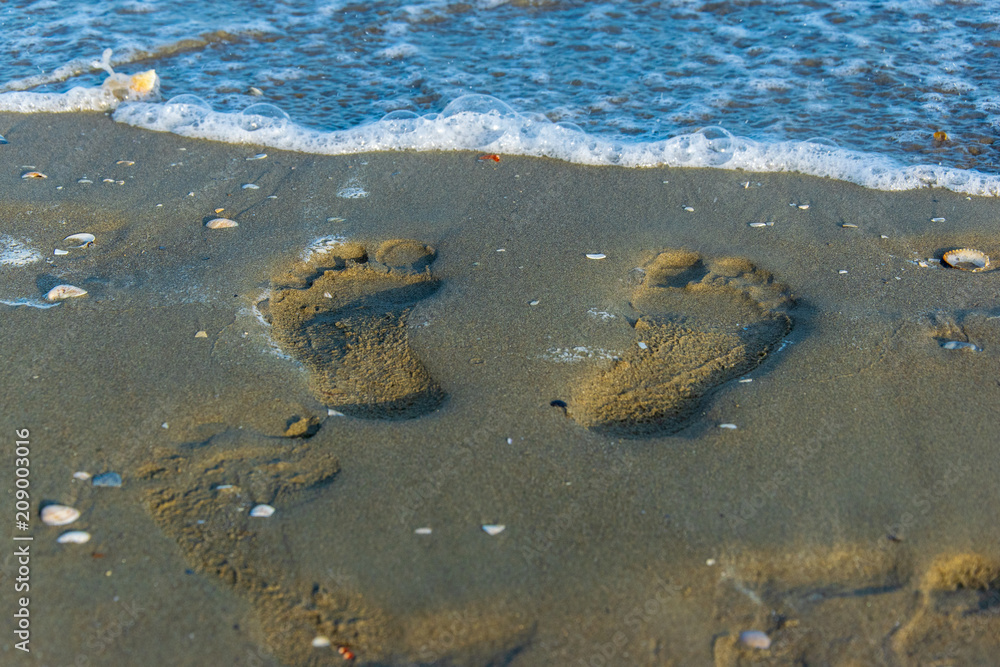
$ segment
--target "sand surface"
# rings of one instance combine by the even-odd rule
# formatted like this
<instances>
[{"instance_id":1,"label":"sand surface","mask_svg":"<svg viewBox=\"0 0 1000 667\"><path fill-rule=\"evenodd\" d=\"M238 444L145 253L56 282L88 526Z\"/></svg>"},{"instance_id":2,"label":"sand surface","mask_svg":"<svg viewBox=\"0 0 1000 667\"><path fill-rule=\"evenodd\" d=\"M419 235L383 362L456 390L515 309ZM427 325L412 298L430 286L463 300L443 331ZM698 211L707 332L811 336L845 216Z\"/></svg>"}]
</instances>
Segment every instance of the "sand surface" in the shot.
<instances>
[{"instance_id":1,"label":"sand surface","mask_svg":"<svg viewBox=\"0 0 1000 667\"><path fill-rule=\"evenodd\" d=\"M30 429L33 539L31 656L18 652L9 633L0 645L3 664L337 665L348 650L357 664L553 665L987 664L1000 650L1000 545L997 413L1000 397L1000 271L974 273L939 266L944 251L969 246L999 258L998 202L933 189L888 194L819 178L719 170L593 168L531 157L481 161L473 153L387 153L326 157L191 140L119 126L103 114L0 115L0 242L39 250L39 262L0 266L0 300L42 305L50 288L69 283L89 292L51 307L0 305L3 424L12 450L15 429ZM65 546L36 516L43 501L76 506L91 542ZM121 473L123 486L103 489L72 477L76 471ZM95 244L54 256L67 234L93 233ZM745 629L768 633L770 649L750 648L738 640ZM266 502L277 509L269 518L248 517L249 508ZM238 228L206 229L216 216L234 219ZM13 609L8 556L2 602ZM324 252L305 252L320 237L332 237ZM972 342L979 350L943 348L946 341ZM506 526L491 537L482 525Z\"/></svg>"}]
</instances>

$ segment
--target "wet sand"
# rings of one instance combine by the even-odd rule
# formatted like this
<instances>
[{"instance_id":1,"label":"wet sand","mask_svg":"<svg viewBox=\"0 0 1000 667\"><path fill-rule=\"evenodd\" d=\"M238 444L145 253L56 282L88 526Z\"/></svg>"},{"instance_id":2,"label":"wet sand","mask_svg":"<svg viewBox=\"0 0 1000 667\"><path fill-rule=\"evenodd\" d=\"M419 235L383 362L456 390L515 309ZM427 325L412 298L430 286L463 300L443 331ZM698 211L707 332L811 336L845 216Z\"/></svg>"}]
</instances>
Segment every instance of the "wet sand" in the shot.
<instances>
[{"instance_id":1,"label":"wet sand","mask_svg":"<svg viewBox=\"0 0 1000 667\"><path fill-rule=\"evenodd\" d=\"M40 262L0 268L0 300L41 300L57 284L75 284L89 293L51 308L2 306L2 413L12 448L15 429L30 428L34 512L30 658L3 640L4 664L335 665L350 651L358 664L548 665L986 664L1000 647L1000 541L996 410L1000 400L1000 272L965 273L936 263L949 248L974 247L998 258L997 202L934 189L891 194L806 176L689 169L628 170L505 156L497 164L470 153L388 153L327 157L197 141L120 126L103 115L0 115L4 168L0 176L0 233L42 253ZM36 516L41 500L76 506L90 543L62 546ZM72 473L119 471L121 488L95 488ZM53 256L65 235L94 233L95 245ZM304 259L304 248L324 235L351 241L327 252ZM743 630L767 632L769 650L740 645ZM239 221L235 229L204 228L217 215ZM259 502L277 508L269 519L247 516ZM979 351L942 348L948 340L974 343ZM491 537L482 524L506 526ZM21 179L32 168L48 178Z\"/></svg>"}]
</instances>

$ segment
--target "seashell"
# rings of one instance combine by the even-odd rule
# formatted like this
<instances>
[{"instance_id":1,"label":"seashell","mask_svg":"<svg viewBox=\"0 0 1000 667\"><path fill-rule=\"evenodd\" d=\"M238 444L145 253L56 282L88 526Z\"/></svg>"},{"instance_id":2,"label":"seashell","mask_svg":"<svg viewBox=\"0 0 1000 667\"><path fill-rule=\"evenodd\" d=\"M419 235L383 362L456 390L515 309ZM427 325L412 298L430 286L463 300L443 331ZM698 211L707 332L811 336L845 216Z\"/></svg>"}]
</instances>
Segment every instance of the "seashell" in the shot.
<instances>
[{"instance_id":1,"label":"seashell","mask_svg":"<svg viewBox=\"0 0 1000 667\"><path fill-rule=\"evenodd\" d=\"M206 331L202 330L199 330L195 335L196 338L207 338L208 336Z\"/></svg>"},{"instance_id":2,"label":"seashell","mask_svg":"<svg viewBox=\"0 0 1000 667\"><path fill-rule=\"evenodd\" d=\"M90 533L85 531L67 531L59 536L56 541L61 544L83 544L89 542L91 538Z\"/></svg>"},{"instance_id":3,"label":"seashell","mask_svg":"<svg viewBox=\"0 0 1000 667\"><path fill-rule=\"evenodd\" d=\"M91 184L94 182L91 180L86 178L82 178L77 180L77 182L81 184Z\"/></svg>"},{"instance_id":4,"label":"seashell","mask_svg":"<svg viewBox=\"0 0 1000 667\"><path fill-rule=\"evenodd\" d=\"M90 473L83 471L78 471L73 473L73 478L75 479L84 481L90 479L91 477Z\"/></svg>"},{"instance_id":5,"label":"seashell","mask_svg":"<svg viewBox=\"0 0 1000 667\"><path fill-rule=\"evenodd\" d=\"M260 504L253 507L249 513L251 517L266 518L272 516L275 511L275 507L265 504Z\"/></svg>"},{"instance_id":6,"label":"seashell","mask_svg":"<svg viewBox=\"0 0 1000 667\"><path fill-rule=\"evenodd\" d=\"M7 144L8 142L1 134L0 137L0 144Z\"/></svg>"},{"instance_id":7,"label":"seashell","mask_svg":"<svg viewBox=\"0 0 1000 667\"><path fill-rule=\"evenodd\" d=\"M694 208L690 206L683 206L683 209L688 212L694 212Z\"/></svg>"},{"instance_id":8,"label":"seashell","mask_svg":"<svg viewBox=\"0 0 1000 667\"><path fill-rule=\"evenodd\" d=\"M37 171L29 171L24 173L21 177L22 179L37 178L44 179L48 177L45 174Z\"/></svg>"},{"instance_id":9,"label":"seashell","mask_svg":"<svg viewBox=\"0 0 1000 667\"><path fill-rule=\"evenodd\" d=\"M251 183L246 183L241 186L242 189L259 189L259 186L255 184Z\"/></svg>"},{"instance_id":10,"label":"seashell","mask_svg":"<svg viewBox=\"0 0 1000 667\"><path fill-rule=\"evenodd\" d=\"M80 244L72 247L79 248L86 248L93 244L96 240L94 235L87 233L78 233L65 237L64 241L69 241L74 243L78 243Z\"/></svg>"},{"instance_id":11,"label":"seashell","mask_svg":"<svg viewBox=\"0 0 1000 667\"><path fill-rule=\"evenodd\" d=\"M492 537L504 531L505 529L505 525L484 524L482 526L482 530Z\"/></svg>"},{"instance_id":12,"label":"seashell","mask_svg":"<svg viewBox=\"0 0 1000 667\"><path fill-rule=\"evenodd\" d=\"M50 290L44 297L49 301L58 301L70 298L82 297L88 293L86 290L72 285L58 285Z\"/></svg>"},{"instance_id":13,"label":"seashell","mask_svg":"<svg viewBox=\"0 0 1000 667\"><path fill-rule=\"evenodd\" d=\"M981 348L972 343L960 341L947 341L941 344L941 347L948 350L960 350L981 351Z\"/></svg>"},{"instance_id":14,"label":"seashell","mask_svg":"<svg viewBox=\"0 0 1000 667\"><path fill-rule=\"evenodd\" d=\"M69 253L68 251L60 249L54 249L54 254L58 256L68 255Z\"/></svg>"},{"instance_id":15,"label":"seashell","mask_svg":"<svg viewBox=\"0 0 1000 667\"><path fill-rule=\"evenodd\" d=\"M775 225L773 221L766 222L751 222L747 225L752 228L759 228L766 227Z\"/></svg>"},{"instance_id":16,"label":"seashell","mask_svg":"<svg viewBox=\"0 0 1000 667\"><path fill-rule=\"evenodd\" d=\"M53 505L48 505L41 510L40 516L43 523L53 526L58 526L67 525L77 520L80 516L80 512L74 508L62 505L55 504Z\"/></svg>"},{"instance_id":17,"label":"seashell","mask_svg":"<svg viewBox=\"0 0 1000 667\"><path fill-rule=\"evenodd\" d=\"M214 218L204 225L210 229L216 229L233 228L239 226L236 221L226 218Z\"/></svg>"},{"instance_id":18,"label":"seashell","mask_svg":"<svg viewBox=\"0 0 1000 667\"><path fill-rule=\"evenodd\" d=\"M104 487L120 487L122 484L122 479L119 473L111 471L94 476L91 481L93 486Z\"/></svg>"},{"instance_id":19,"label":"seashell","mask_svg":"<svg viewBox=\"0 0 1000 667\"><path fill-rule=\"evenodd\" d=\"M841 226L844 228L858 229L858 225L850 223L844 223Z\"/></svg>"},{"instance_id":20,"label":"seashell","mask_svg":"<svg viewBox=\"0 0 1000 667\"><path fill-rule=\"evenodd\" d=\"M942 217L935 217L930 219L931 222L939 223L946 222L946 218Z\"/></svg>"},{"instance_id":21,"label":"seashell","mask_svg":"<svg viewBox=\"0 0 1000 667\"><path fill-rule=\"evenodd\" d=\"M250 157L245 158L247 159L245 160L255 160L264 159L268 156L267 155L266 153L260 153Z\"/></svg>"},{"instance_id":22,"label":"seashell","mask_svg":"<svg viewBox=\"0 0 1000 667\"><path fill-rule=\"evenodd\" d=\"M990 261L989 257L979 250L968 248L963 248L946 252L943 257L943 261L951 267L972 272L978 272L987 270L990 266Z\"/></svg>"},{"instance_id":23,"label":"seashell","mask_svg":"<svg viewBox=\"0 0 1000 667\"><path fill-rule=\"evenodd\" d=\"M115 164L129 166L133 166L136 162L129 160L118 160Z\"/></svg>"},{"instance_id":24,"label":"seashell","mask_svg":"<svg viewBox=\"0 0 1000 667\"><path fill-rule=\"evenodd\" d=\"M606 255L602 253L590 253L586 254L586 258L596 260L605 259Z\"/></svg>"},{"instance_id":25,"label":"seashell","mask_svg":"<svg viewBox=\"0 0 1000 667\"><path fill-rule=\"evenodd\" d=\"M428 527L421 527L414 530L415 534L420 535L428 535L432 534L432 528Z\"/></svg>"},{"instance_id":26,"label":"seashell","mask_svg":"<svg viewBox=\"0 0 1000 667\"><path fill-rule=\"evenodd\" d=\"M325 636L317 636L312 639L311 643L312 647L317 648L325 648L331 646L331 642L329 638Z\"/></svg>"},{"instance_id":27,"label":"seashell","mask_svg":"<svg viewBox=\"0 0 1000 667\"><path fill-rule=\"evenodd\" d=\"M723 423L718 425L718 427L724 429L733 430L737 429L737 425L732 423Z\"/></svg>"},{"instance_id":28,"label":"seashell","mask_svg":"<svg viewBox=\"0 0 1000 667\"><path fill-rule=\"evenodd\" d=\"M768 649L771 645L771 640L765 632L753 630L741 632L739 636L739 642L743 645L749 648L762 649Z\"/></svg>"}]
</instances>

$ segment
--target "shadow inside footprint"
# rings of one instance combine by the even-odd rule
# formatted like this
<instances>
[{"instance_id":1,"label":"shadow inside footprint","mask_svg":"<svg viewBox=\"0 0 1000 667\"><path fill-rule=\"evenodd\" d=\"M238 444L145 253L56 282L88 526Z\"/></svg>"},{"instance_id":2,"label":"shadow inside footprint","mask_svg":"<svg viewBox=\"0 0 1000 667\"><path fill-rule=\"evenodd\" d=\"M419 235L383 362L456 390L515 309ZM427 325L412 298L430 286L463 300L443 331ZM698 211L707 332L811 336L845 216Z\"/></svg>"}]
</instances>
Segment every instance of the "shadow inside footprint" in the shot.
<instances>
[{"instance_id":1,"label":"shadow inside footprint","mask_svg":"<svg viewBox=\"0 0 1000 667\"><path fill-rule=\"evenodd\" d=\"M632 306L642 314L635 323L636 345L623 353L613 368L584 380L574 392L570 414L581 424L595 430L621 436L665 435L683 429L705 395L716 387L757 367L768 353L791 329L792 323L786 312L792 304L786 287L774 281L772 276L740 258L705 259L696 253L680 250L665 250L644 267L644 278L633 293Z\"/></svg>"},{"instance_id":2,"label":"shadow inside footprint","mask_svg":"<svg viewBox=\"0 0 1000 667\"><path fill-rule=\"evenodd\" d=\"M417 417L437 408L444 399L444 393L409 347L406 321L412 305L436 292L440 283L428 269L436 256L434 249L408 239L383 242L372 260L358 244L336 245L301 266L280 285L275 283L268 304L260 306L272 325L272 335L278 344L308 368L315 393L329 406L351 416L385 419Z\"/></svg>"}]
</instances>

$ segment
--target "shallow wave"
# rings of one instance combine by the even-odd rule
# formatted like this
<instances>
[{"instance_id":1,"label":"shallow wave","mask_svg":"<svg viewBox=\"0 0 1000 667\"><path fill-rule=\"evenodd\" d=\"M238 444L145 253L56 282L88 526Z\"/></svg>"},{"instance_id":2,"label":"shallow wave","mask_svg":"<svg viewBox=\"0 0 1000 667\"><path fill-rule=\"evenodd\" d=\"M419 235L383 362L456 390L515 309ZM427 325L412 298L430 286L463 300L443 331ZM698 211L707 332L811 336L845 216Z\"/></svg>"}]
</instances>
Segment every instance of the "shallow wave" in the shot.
<instances>
[{"instance_id":1,"label":"shallow wave","mask_svg":"<svg viewBox=\"0 0 1000 667\"><path fill-rule=\"evenodd\" d=\"M442 112L423 115L397 110L378 121L339 131L321 131L300 126L274 105L256 104L238 113L217 112L206 102L192 95L182 95L164 103L136 103L123 105L113 114L116 121L148 129L228 143L245 143L301 152L332 155L377 151L473 150L496 153L549 157L587 165L614 165L634 168L659 166L717 168L758 172L794 172L846 181L873 189L895 191L935 186L970 195L1000 196L1000 176L932 165L906 166L884 156L843 149L826 140L759 142L715 126L657 141L618 141L590 135L572 124L553 122L539 114L519 113L500 100L484 95L467 95L453 101Z\"/></svg>"}]
</instances>

